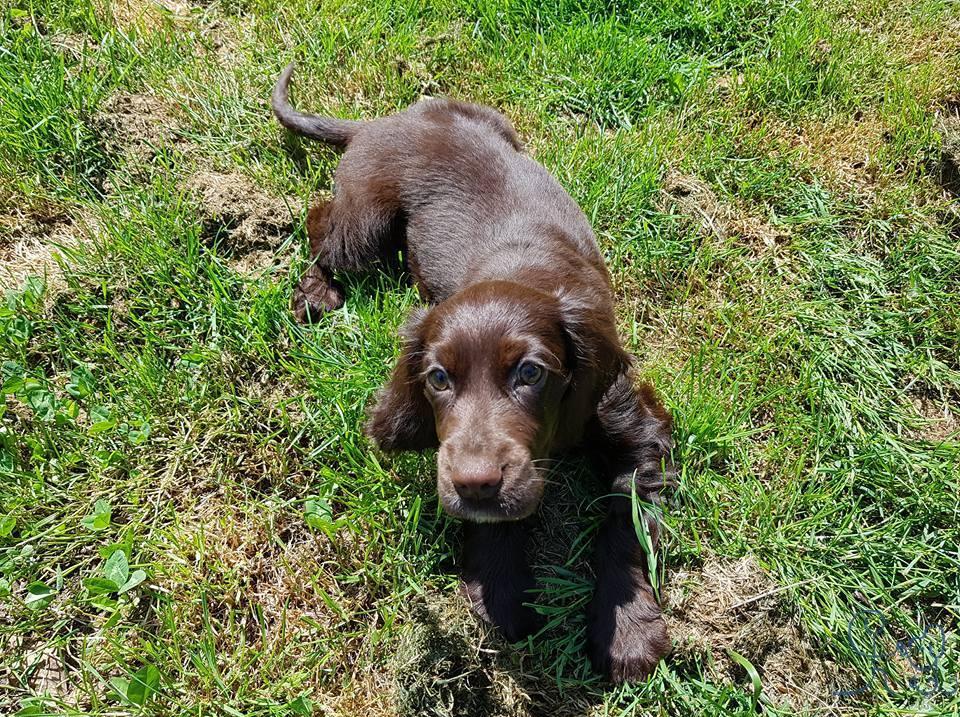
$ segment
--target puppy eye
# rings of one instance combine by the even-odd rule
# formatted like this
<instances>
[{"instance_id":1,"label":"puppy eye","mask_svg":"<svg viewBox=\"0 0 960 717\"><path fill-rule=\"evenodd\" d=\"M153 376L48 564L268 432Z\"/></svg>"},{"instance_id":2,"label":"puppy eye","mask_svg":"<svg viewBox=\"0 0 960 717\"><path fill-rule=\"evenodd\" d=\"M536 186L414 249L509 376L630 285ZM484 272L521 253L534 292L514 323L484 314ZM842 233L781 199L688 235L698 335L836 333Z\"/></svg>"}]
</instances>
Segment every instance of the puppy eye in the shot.
<instances>
[{"instance_id":1,"label":"puppy eye","mask_svg":"<svg viewBox=\"0 0 960 717\"><path fill-rule=\"evenodd\" d=\"M522 384L529 385L535 385L539 383L544 374L543 368L538 364L531 362L522 362L518 368L517 373L517 377Z\"/></svg>"},{"instance_id":2,"label":"puppy eye","mask_svg":"<svg viewBox=\"0 0 960 717\"><path fill-rule=\"evenodd\" d=\"M450 385L449 377L443 369L438 368L430 371L427 375L427 381L434 390L439 391L444 391L448 389Z\"/></svg>"}]
</instances>

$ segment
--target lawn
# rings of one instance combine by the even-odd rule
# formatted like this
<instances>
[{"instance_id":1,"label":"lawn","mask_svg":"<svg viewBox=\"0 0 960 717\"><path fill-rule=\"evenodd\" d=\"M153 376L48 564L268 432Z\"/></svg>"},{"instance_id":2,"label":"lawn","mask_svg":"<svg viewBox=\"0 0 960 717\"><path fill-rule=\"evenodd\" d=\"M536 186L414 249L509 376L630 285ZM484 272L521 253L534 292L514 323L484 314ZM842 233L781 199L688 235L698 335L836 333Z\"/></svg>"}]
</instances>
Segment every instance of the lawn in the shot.
<instances>
[{"instance_id":1,"label":"lawn","mask_svg":"<svg viewBox=\"0 0 960 717\"><path fill-rule=\"evenodd\" d=\"M376 0L6 0L0 7L0 405L0 715L537 715L956 714L960 706L960 8L954 0L607 0ZM347 307L306 328L292 321L288 298L306 258L304 218L311 199L330 192L335 152L285 134L268 111L271 83L289 60L298 60L293 100L308 110L361 119L394 112L429 94L493 104L511 118L533 156L555 174L591 219L614 276L621 336L673 414L678 484L664 507L663 602L675 649L646 684L613 687L592 674L583 651L591 537L603 512L595 477L573 457L559 464L539 519L533 561L543 591L531 597L548 620L544 632L522 644L510 645L471 618L456 590L460 527L437 508L433 455L384 457L361 435L364 410L399 350L396 329L417 298L400 276L347 276Z\"/></svg>"}]
</instances>

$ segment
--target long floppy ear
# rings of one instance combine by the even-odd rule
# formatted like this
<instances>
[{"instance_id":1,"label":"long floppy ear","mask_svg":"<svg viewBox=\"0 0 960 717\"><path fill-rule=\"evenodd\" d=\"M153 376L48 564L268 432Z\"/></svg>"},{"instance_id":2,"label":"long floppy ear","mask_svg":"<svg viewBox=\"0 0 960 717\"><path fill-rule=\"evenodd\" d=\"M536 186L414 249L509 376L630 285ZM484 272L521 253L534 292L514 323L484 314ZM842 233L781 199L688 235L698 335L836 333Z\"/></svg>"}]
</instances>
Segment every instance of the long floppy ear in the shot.
<instances>
[{"instance_id":1,"label":"long floppy ear","mask_svg":"<svg viewBox=\"0 0 960 717\"><path fill-rule=\"evenodd\" d=\"M582 416L585 420L594 414L596 408L604 394L620 375L629 370L632 362L630 357L622 347L617 334L612 311L606 310L594 300L586 301L566 291L556 293L560 308L561 323L567 340L572 372L571 383L564 401L568 416Z\"/></svg>"},{"instance_id":2,"label":"long floppy ear","mask_svg":"<svg viewBox=\"0 0 960 717\"><path fill-rule=\"evenodd\" d=\"M423 381L421 377L421 359L424 348L422 329L427 313L426 309L415 309L401 332L403 343L400 356L389 381L378 393L365 426L365 432L383 451L392 452L407 450L420 451L438 446L433 409L425 395Z\"/></svg>"}]
</instances>

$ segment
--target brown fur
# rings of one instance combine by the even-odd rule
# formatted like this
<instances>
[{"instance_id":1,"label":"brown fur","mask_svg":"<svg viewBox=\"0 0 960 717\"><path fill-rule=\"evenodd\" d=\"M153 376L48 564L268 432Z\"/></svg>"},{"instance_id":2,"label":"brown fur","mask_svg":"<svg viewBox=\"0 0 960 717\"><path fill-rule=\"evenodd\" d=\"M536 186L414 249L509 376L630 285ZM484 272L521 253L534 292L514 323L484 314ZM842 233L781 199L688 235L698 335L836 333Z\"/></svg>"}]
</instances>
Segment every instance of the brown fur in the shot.
<instances>
[{"instance_id":1,"label":"brown fur","mask_svg":"<svg viewBox=\"0 0 960 717\"><path fill-rule=\"evenodd\" d=\"M414 311L403 331L404 345L393 374L370 412L366 433L385 451L438 449L438 491L444 510L466 520L463 561L464 589L476 611L514 641L536 630L541 620L525 603L534 581L522 553L526 538L524 519L537 509L545 485L537 460L578 447L594 454L615 495L597 541L595 595L589 609L588 650L595 666L616 681L646 677L669 648L665 627L648 578L646 558L634 530L629 495L634 489L643 500L657 502L670 446L670 419L650 387L636 387L630 377L630 362L617 337L608 273L586 216L545 169L520 153L521 143L507 119L490 108L445 100L425 100L399 114L363 123L308 115L294 110L287 101L288 67L274 91L274 109L281 122L292 130L346 149L335 175L335 198L310 210L307 228L314 262L295 291L292 310L304 322L343 305L344 293L333 272L362 270L402 251L428 309ZM647 523L656 544L657 524Z\"/></svg>"}]
</instances>

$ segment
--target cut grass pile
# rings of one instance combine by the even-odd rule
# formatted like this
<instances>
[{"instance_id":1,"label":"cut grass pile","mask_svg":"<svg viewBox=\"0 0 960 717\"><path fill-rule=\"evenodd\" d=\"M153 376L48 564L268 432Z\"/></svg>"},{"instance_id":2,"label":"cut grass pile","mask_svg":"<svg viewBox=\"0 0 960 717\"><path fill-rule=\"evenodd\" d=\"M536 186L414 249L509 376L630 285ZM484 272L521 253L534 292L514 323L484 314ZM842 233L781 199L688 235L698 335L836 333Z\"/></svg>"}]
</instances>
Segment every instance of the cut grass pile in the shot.
<instances>
[{"instance_id":1,"label":"cut grass pile","mask_svg":"<svg viewBox=\"0 0 960 717\"><path fill-rule=\"evenodd\" d=\"M949 714L959 710L960 636L960 17L953 1L677 0L673 2L386 0L376 3L300 0L9 0L0 10L0 364L0 708L3 714L446 715L841 714ZM674 414L679 486L666 505L664 604L676 649L647 684L611 688L591 674L583 650L590 540L601 512L596 481L575 459L558 464L534 542L545 633L513 647L473 621L455 591L459 527L437 508L431 456L381 457L360 434L365 406L393 363L398 325L417 297L394 276L347 277L348 305L312 327L294 325L287 307L292 285L306 263L303 221L310 199L329 190L336 154L283 134L270 115L266 98L280 68L295 57L297 104L343 117L373 117L401 109L426 94L494 104L513 120L534 156L556 175L592 220L614 276L622 336Z\"/></svg>"}]
</instances>

